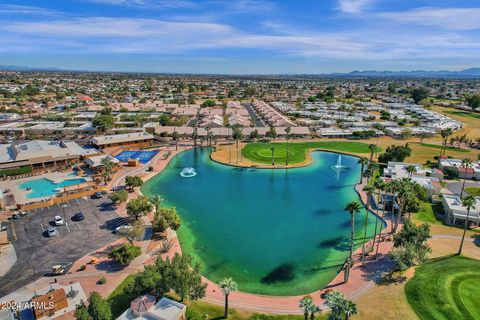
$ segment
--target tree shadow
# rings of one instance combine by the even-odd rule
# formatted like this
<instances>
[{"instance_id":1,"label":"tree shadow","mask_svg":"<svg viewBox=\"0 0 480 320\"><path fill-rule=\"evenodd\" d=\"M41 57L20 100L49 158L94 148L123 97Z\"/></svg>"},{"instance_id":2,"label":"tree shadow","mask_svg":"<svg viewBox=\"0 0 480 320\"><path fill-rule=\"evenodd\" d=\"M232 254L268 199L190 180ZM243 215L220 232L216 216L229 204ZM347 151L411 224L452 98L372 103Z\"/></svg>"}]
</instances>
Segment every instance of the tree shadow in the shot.
<instances>
[{"instance_id":1,"label":"tree shadow","mask_svg":"<svg viewBox=\"0 0 480 320\"><path fill-rule=\"evenodd\" d=\"M295 276L295 266L291 263L283 263L275 268L266 275L261 279L261 282L267 284L271 284L281 282L288 282L293 280Z\"/></svg>"},{"instance_id":2,"label":"tree shadow","mask_svg":"<svg viewBox=\"0 0 480 320\"><path fill-rule=\"evenodd\" d=\"M340 245L338 244L343 244L347 242L348 242L346 238L342 236L337 237L324 240L318 243L317 247L322 249L326 249L334 247L336 248ZM339 246L343 247L343 245L341 245Z\"/></svg>"}]
</instances>

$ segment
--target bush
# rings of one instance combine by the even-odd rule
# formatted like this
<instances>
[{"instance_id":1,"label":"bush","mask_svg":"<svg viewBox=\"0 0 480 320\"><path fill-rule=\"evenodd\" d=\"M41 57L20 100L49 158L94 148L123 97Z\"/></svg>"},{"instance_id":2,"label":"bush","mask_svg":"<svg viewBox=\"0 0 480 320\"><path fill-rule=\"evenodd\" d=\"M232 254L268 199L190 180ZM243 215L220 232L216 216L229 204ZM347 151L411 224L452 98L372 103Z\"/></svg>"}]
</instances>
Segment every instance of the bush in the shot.
<instances>
[{"instance_id":1,"label":"bush","mask_svg":"<svg viewBox=\"0 0 480 320\"><path fill-rule=\"evenodd\" d=\"M135 258L141 255L141 249L140 247L129 244L124 244L115 248L109 253L108 257L119 264L126 265L130 264Z\"/></svg>"},{"instance_id":2,"label":"bush","mask_svg":"<svg viewBox=\"0 0 480 320\"><path fill-rule=\"evenodd\" d=\"M443 169L443 172L448 179L457 179L459 177L459 173L458 173L457 169L451 167L447 167Z\"/></svg>"},{"instance_id":3,"label":"bush","mask_svg":"<svg viewBox=\"0 0 480 320\"><path fill-rule=\"evenodd\" d=\"M107 281L108 280L104 277L100 278L97 282L97 284L102 285L106 283Z\"/></svg>"},{"instance_id":4,"label":"bush","mask_svg":"<svg viewBox=\"0 0 480 320\"><path fill-rule=\"evenodd\" d=\"M86 265L82 265L79 267L79 271L84 271L86 269Z\"/></svg>"},{"instance_id":5,"label":"bush","mask_svg":"<svg viewBox=\"0 0 480 320\"><path fill-rule=\"evenodd\" d=\"M0 170L0 177L7 176L11 176L30 173L32 172L32 170L31 166L23 166L23 167L12 169Z\"/></svg>"}]
</instances>

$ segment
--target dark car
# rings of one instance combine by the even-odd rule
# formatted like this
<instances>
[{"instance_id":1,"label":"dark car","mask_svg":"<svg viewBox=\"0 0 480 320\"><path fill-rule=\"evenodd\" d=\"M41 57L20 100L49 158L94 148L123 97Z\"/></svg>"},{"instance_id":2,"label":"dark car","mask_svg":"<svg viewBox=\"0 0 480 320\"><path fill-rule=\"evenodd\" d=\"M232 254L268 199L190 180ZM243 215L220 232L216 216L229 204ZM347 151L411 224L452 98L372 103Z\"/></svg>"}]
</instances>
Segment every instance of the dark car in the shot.
<instances>
[{"instance_id":1,"label":"dark car","mask_svg":"<svg viewBox=\"0 0 480 320\"><path fill-rule=\"evenodd\" d=\"M83 213L79 212L81 213L75 213L77 214L73 215L72 220L75 221L80 221L84 220L84 216Z\"/></svg>"},{"instance_id":2,"label":"dark car","mask_svg":"<svg viewBox=\"0 0 480 320\"><path fill-rule=\"evenodd\" d=\"M95 199L99 199L103 197L101 196L103 196L101 192L95 192L95 193L92 197Z\"/></svg>"}]
</instances>

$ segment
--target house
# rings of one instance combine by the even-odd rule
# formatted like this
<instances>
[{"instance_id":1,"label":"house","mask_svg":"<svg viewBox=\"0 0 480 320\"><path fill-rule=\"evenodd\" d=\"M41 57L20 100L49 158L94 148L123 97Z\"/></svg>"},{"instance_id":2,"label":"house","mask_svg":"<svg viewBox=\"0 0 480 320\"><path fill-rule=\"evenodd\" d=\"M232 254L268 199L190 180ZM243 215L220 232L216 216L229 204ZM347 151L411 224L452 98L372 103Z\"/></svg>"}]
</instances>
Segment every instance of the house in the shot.
<instances>
[{"instance_id":1,"label":"house","mask_svg":"<svg viewBox=\"0 0 480 320\"><path fill-rule=\"evenodd\" d=\"M106 148L115 147L123 147L130 148L128 147L142 148L151 146L153 143L154 137L152 134L145 132L131 132L133 133L110 135L102 136L98 136L91 139L91 143L97 147L102 149Z\"/></svg>"},{"instance_id":2,"label":"house","mask_svg":"<svg viewBox=\"0 0 480 320\"><path fill-rule=\"evenodd\" d=\"M467 213L467 208L463 205L461 200L459 196L455 195L450 195L444 194L442 200L443 207L445 212L445 220L447 223L456 224L457 222L464 223L466 219ZM474 208L470 209L469 220L470 222L478 226L480 223L480 197L476 197L476 202Z\"/></svg>"},{"instance_id":3,"label":"house","mask_svg":"<svg viewBox=\"0 0 480 320\"><path fill-rule=\"evenodd\" d=\"M68 307L68 300L64 289L60 288L47 293L38 297L32 299L33 308L33 312L35 319L40 319L44 317L48 317L53 316L56 312L64 309Z\"/></svg>"},{"instance_id":4,"label":"house","mask_svg":"<svg viewBox=\"0 0 480 320\"><path fill-rule=\"evenodd\" d=\"M459 177L469 179L480 180L480 161L475 162L469 167L464 167L462 164L462 160L458 159L440 159L439 168L444 172L450 168L450 170L454 170L458 175Z\"/></svg>"},{"instance_id":5,"label":"house","mask_svg":"<svg viewBox=\"0 0 480 320\"><path fill-rule=\"evenodd\" d=\"M186 320L186 306L180 303L164 297L157 302L154 296L148 294L139 297L132 301L129 309L128 309L116 319L119 320Z\"/></svg>"}]
</instances>

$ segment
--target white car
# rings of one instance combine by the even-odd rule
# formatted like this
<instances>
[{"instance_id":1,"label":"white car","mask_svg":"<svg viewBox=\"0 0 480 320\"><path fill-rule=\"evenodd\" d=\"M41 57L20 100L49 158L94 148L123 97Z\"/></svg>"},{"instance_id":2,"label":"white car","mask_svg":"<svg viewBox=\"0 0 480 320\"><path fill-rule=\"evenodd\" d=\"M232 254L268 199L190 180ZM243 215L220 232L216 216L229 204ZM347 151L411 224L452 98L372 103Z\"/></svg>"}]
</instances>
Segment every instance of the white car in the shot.
<instances>
[{"instance_id":1,"label":"white car","mask_svg":"<svg viewBox=\"0 0 480 320\"><path fill-rule=\"evenodd\" d=\"M63 218L62 218L59 216L55 216L54 218L54 222L56 226L64 225L64 221Z\"/></svg>"},{"instance_id":2,"label":"white car","mask_svg":"<svg viewBox=\"0 0 480 320\"><path fill-rule=\"evenodd\" d=\"M128 231L132 229L132 226L126 225L122 225L120 226L115 229L115 233L118 233L124 231Z\"/></svg>"}]
</instances>

